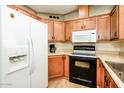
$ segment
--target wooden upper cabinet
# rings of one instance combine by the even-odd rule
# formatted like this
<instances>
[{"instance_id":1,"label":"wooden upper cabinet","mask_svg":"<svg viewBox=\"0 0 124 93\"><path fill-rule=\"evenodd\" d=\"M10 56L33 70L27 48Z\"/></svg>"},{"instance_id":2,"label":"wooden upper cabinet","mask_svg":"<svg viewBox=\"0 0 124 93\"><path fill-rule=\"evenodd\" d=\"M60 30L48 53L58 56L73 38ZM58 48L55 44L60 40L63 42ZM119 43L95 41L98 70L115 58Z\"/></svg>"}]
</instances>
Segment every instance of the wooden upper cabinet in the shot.
<instances>
[{"instance_id":1,"label":"wooden upper cabinet","mask_svg":"<svg viewBox=\"0 0 124 93\"><path fill-rule=\"evenodd\" d=\"M72 21L72 31L81 30L83 29L83 20L74 20L76 21Z\"/></svg>"},{"instance_id":2,"label":"wooden upper cabinet","mask_svg":"<svg viewBox=\"0 0 124 93\"><path fill-rule=\"evenodd\" d=\"M67 41L71 41L72 35L72 22L71 21L69 22L65 22L65 40Z\"/></svg>"},{"instance_id":3,"label":"wooden upper cabinet","mask_svg":"<svg viewBox=\"0 0 124 93\"><path fill-rule=\"evenodd\" d=\"M64 41L65 39L65 35L63 34L65 34L64 30L65 32L64 26L65 28L64 22L54 21L54 41Z\"/></svg>"},{"instance_id":4,"label":"wooden upper cabinet","mask_svg":"<svg viewBox=\"0 0 124 93\"><path fill-rule=\"evenodd\" d=\"M73 29L73 31L80 30L91 30L96 29L96 18L94 17L92 18L82 19L73 21L72 31Z\"/></svg>"},{"instance_id":5,"label":"wooden upper cabinet","mask_svg":"<svg viewBox=\"0 0 124 93\"><path fill-rule=\"evenodd\" d=\"M118 6L116 6L111 13L111 39L118 39L119 30L118 25L121 25L119 24L118 23ZM124 11L124 10L123 9L123 11Z\"/></svg>"},{"instance_id":6,"label":"wooden upper cabinet","mask_svg":"<svg viewBox=\"0 0 124 93\"><path fill-rule=\"evenodd\" d=\"M89 13L89 9L88 5L79 5L78 7L79 11L78 9L79 17L80 18L84 18L88 17Z\"/></svg>"},{"instance_id":7,"label":"wooden upper cabinet","mask_svg":"<svg viewBox=\"0 0 124 93\"><path fill-rule=\"evenodd\" d=\"M50 79L59 77L63 76L63 66L64 68L63 61L63 56L49 56L48 59L48 78Z\"/></svg>"},{"instance_id":8,"label":"wooden upper cabinet","mask_svg":"<svg viewBox=\"0 0 124 93\"><path fill-rule=\"evenodd\" d=\"M54 28L53 24L54 22L50 20L41 19L43 20L41 20L44 24L45 22L48 26L48 41L52 41L53 40L54 30L53 26Z\"/></svg>"},{"instance_id":9,"label":"wooden upper cabinet","mask_svg":"<svg viewBox=\"0 0 124 93\"><path fill-rule=\"evenodd\" d=\"M118 22L119 26L119 39L124 39L124 5L119 5L119 24Z\"/></svg>"},{"instance_id":10,"label":"wooden upper cabinet","mask_svg":"<svg viewBox=\"0 0 124 93\"><path fill-rule=\"evenodd\" d=\"M110 40L110 16L109 15L105 15L103 16L99 16L97 19L97 40Z\"/></svg>"},{"instance_id":11,"label":"wooden upper cabinet","mask_svg":"<svg viewBox=\"0 0 124 93\"><path fill-rule=\"evenodd\" d=\"M83 29L86 30L91 30L96 29L96 18L94 17L92 18L88 18L83 20Z\"/></svg>"}]
</instances>

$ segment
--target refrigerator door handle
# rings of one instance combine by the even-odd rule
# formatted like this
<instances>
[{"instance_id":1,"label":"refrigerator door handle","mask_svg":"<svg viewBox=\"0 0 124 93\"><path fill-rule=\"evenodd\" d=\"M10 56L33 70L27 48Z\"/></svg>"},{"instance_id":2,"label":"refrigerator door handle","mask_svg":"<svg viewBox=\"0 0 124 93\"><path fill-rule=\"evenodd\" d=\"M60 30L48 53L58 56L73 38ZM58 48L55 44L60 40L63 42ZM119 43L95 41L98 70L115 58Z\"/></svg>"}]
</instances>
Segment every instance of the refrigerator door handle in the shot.
<instances>
[{"instance_id":1,"label":"refrigerator door handle","mask_svg":"<svg viewBox=\"0 0 124 93\"><path fill-rule=\"evenodd\" d=\"M29 74L31 75L33 73L34 67L34 63L33 65L34 59L34 53L33 46L33 42L30 36L28 38L29 50L29 58L30 66L29 64L30 70Z\"/></svg>"}]
</instances>

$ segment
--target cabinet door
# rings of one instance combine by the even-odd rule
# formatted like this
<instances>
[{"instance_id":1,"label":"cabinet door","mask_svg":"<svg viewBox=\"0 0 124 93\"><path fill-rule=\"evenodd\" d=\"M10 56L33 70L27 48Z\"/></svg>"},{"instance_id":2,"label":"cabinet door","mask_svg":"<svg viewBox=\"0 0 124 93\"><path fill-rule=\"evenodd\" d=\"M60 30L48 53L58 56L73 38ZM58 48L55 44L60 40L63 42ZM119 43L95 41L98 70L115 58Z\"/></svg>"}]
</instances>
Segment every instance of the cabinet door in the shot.
<instances>
[{"instance_id":1,"label":"cabinet door","mask_svg":"<svg viewBox=\"0 0 124 93\"><path fill-rule=\"evenodd\" d=\"M65 56L64 65L64 78L65 76L68 80L69 76L69 56Z\"/></svg>"},{"instance_id":2,"label":"cabinet door","mask_svg":"<svg viewBox=\"0 0 124 93\"><path fill-rule=\"evenodd\" d=\"M105 70L105 86L103 87L108 88L117 88L117 85L116 84L109 74L107 70Z\"/></svg>"},{"instance_id":3,"label":"cabinet door","mask_svg":"<svg viewBox=\"0 0 124 93\"><path fill-rule=\"evenodd\" d=\"M49 79L55 78L58 77L63 76L63 56L50 56L48 59L48 75Z\"/></svg>"},{"instance_id":4,"label":"cabinet door","mask_svg":"<svg viewBox=\"0 0 124 93\"><path fill-rule=\"evenodd\" d=\"M97 59L97 88L104 88L104 67L99 59Z\"/></svg>"},{"instance_id":5,"label":"cabinet door","mask_svg":"<svg viewBox=\"0 0 124 93\"><path fill-rule=\"evenodd\" d=\"M106 16L101 16L97 18L97 33L98 37L97 35L97 40L110 40L110 16L108 15L104 15Z\"/></svg>"},{"instance_id":6,"label":"cabinet door","mask_svg":"<svg viewBox=\"0 0 124 93\"><path fill-rule=\"evenodd\" d=\"M82 30L83 28L83 20L75 20L77 21L73 21L72 24L72 31Z\"/></svg>"},{"instance_id":7,"label":"cabinet door","mask_svg":"<svg viewBox=\"0 0 124 93\"><path fill-rule=\"evenodd\" d=\"M72 35L72 22L66 22L65 25L65 32L66 30L65 34L65 38L67 41L71 41Z\"/></svg>"},{"instance_id":8,"label":"cabinet door","mask_svg":"<svg viewBox=\"0 0 124 93\"><path fill-rule=\"evenodd\" d=\"M54 35L53 30L53 21L47 20L44 19L43 21L43 19L41 20L44 24L45 22L48 26L48 41L52 41L53 39L53 33Z\"/></svg>"},{"instance_id":9,"label":"cabinet door","mask_svg":"<svg viewBox=\"0 0 124 93\"><path fill-rule=\"evenodd\" d=\"M84 30L89 30L96 29L96 18L87 18L89 19L84 19L83 22L84 22L83 27Z\"/></svg>"},{"instance_id":10,"label":"cabinet door","mask_svg":"<svg viewBox=\"0 0 124 93\"><path fill-rule=\"evenodd\" d=\"M65 35L64 30L64 22L60 22L54 21L54 40L57 41L64 41L65 40L65 36L64 33Z\"/></svg>"},{"instance_id":11,"label":"cabinet door","mask_svg":"<svg viewBox=\"0 0 124 93\"><path fill-rule=\"evenodd\" d=\"M111 39L117 39L118 37L118 7L117 7L112 11L111 16Z\"/></svg>"},{"instance_id":12,"label":"cabinet door","mask_svg":"<svg viewBox=\"0 0 124 93\"><path fill-rule=\"evenodd\" d=\"M119 24L118 22L119 26L119 39L122 39L120 40L124 39L124 5L119 5Z\"/></svg>"},{"instance_id":13,"label":"cabinet door","mask_svg":"<svg viewBox=\"0 0 124 93\"><path fill-rule=\"evenodd\" d=\"M110 88L118 88L118 87L112 78L110 78Z\"/></svg>"}]
</instances>

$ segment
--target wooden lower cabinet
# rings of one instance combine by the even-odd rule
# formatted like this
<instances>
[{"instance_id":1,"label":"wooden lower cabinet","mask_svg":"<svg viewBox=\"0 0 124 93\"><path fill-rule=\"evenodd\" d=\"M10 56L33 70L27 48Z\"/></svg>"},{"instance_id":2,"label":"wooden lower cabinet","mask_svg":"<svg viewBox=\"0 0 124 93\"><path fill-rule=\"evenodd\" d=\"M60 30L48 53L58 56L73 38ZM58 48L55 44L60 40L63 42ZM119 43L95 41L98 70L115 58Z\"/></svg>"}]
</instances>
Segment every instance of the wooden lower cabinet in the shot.
<instances>
[{"instance_id":1,"label":"wooden lower cabinet","mask_svg":"<svg viewBox=\"0 0 124 93\"><path fill-rule=\"evenodd\" d=\"M65 76L68 80L69 76L69 56L65 56L64 65L64 78Z\"/></svg>"},{"instance_id":2,"label":"wooden lower cabinet","mask_svg":"<svg viewBox=\"0 0 124 93\"><path fill-rule=\"evenodd\" d=\"M67 78L68 80L69 76L69 56L61 55L57 56L59 55L52 55L54 56L49 56L48 59L48 78L51 79L62 77Z\"/></svg>"},{"instance_id":3,"label":"wooden lower cabinet","mask_svg":"<svg viewBox=\"0 0 124 93\"><path fill-rule=\"evenodd\" d=\"M107 71L105 69L105 78L104 87L107 88L117 88L117 86Z\"/></svg>"},{"instance_id":4,"label":"wooden lower cabinet","mask_svg":"<svg viewBox=\"0 0 124 93\"><path fill-rule=\"evenodd\" d=\"M63 56L49 56L48 61L48 78L50 79L63 76L63 66L64 68L63 61Z\"/></svg>"},{"instance_id":5,"label":"wooden lower cabinet","mask_svg":"<svg viewBox=\"0 0 124 93\"><path fill-rule=\"evenodd\" d=\"M117 86L115 82L114 82L112 78L109 74L108 72L104 67L100 59L97 59L97 77L96 75L97 79L97 88L117 88Z\"/></svg>"},{"instance_id":6,"label":"wooden lower cabinet","mask_svg":"<svg viewBox=\"0 0 124 93\"><path fill-rule=\"evenodd\" d=\"M97 59L97 88L103 88L104 86L104 67L101 62L100 59Z\"/></svg>"}]
</instances>

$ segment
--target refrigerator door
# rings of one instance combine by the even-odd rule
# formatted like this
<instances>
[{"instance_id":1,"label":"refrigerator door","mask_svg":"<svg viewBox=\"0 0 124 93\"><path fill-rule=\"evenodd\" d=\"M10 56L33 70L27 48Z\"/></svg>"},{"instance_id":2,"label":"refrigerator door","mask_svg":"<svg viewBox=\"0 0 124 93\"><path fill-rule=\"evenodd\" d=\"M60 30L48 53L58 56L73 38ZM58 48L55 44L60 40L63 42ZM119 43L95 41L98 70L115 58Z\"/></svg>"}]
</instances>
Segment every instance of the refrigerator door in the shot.
<instances>
[{"instance_id":1,"label":"refrigerator door","mask_svg":"<svg viewBox=\"0 0 124 93\"><path fill-rule=\"evenodd\" d=\"M2 6L0 7L1 11L1 22L2 28L1 32L2 40L2 51L0 67L1 68L0 79L1 87L11 87L15 88L16 87L21 88L25 88L30 87L30 85L29 64L28 42L27 39L28 33L30 29L30 18L12 9L5 6Z\"/></svg>"},{"instance_id":2,"label":"refrigerator door","mask_svg":"<svg viewBox=\"0 0 124 93\"><path fill-rule=\"evenodd\" d=\"M31 26L30 24L31 32L31 36L33 48L33 54L34 52L33 56L34 54L33 58L33 62L29 65L31 65L31 87L34 88L43 88L48 86L48 38L47 25L43 23L41 23L41 22L31 18L30 21L31 19Z\"/></svg>"}]
</instances>

